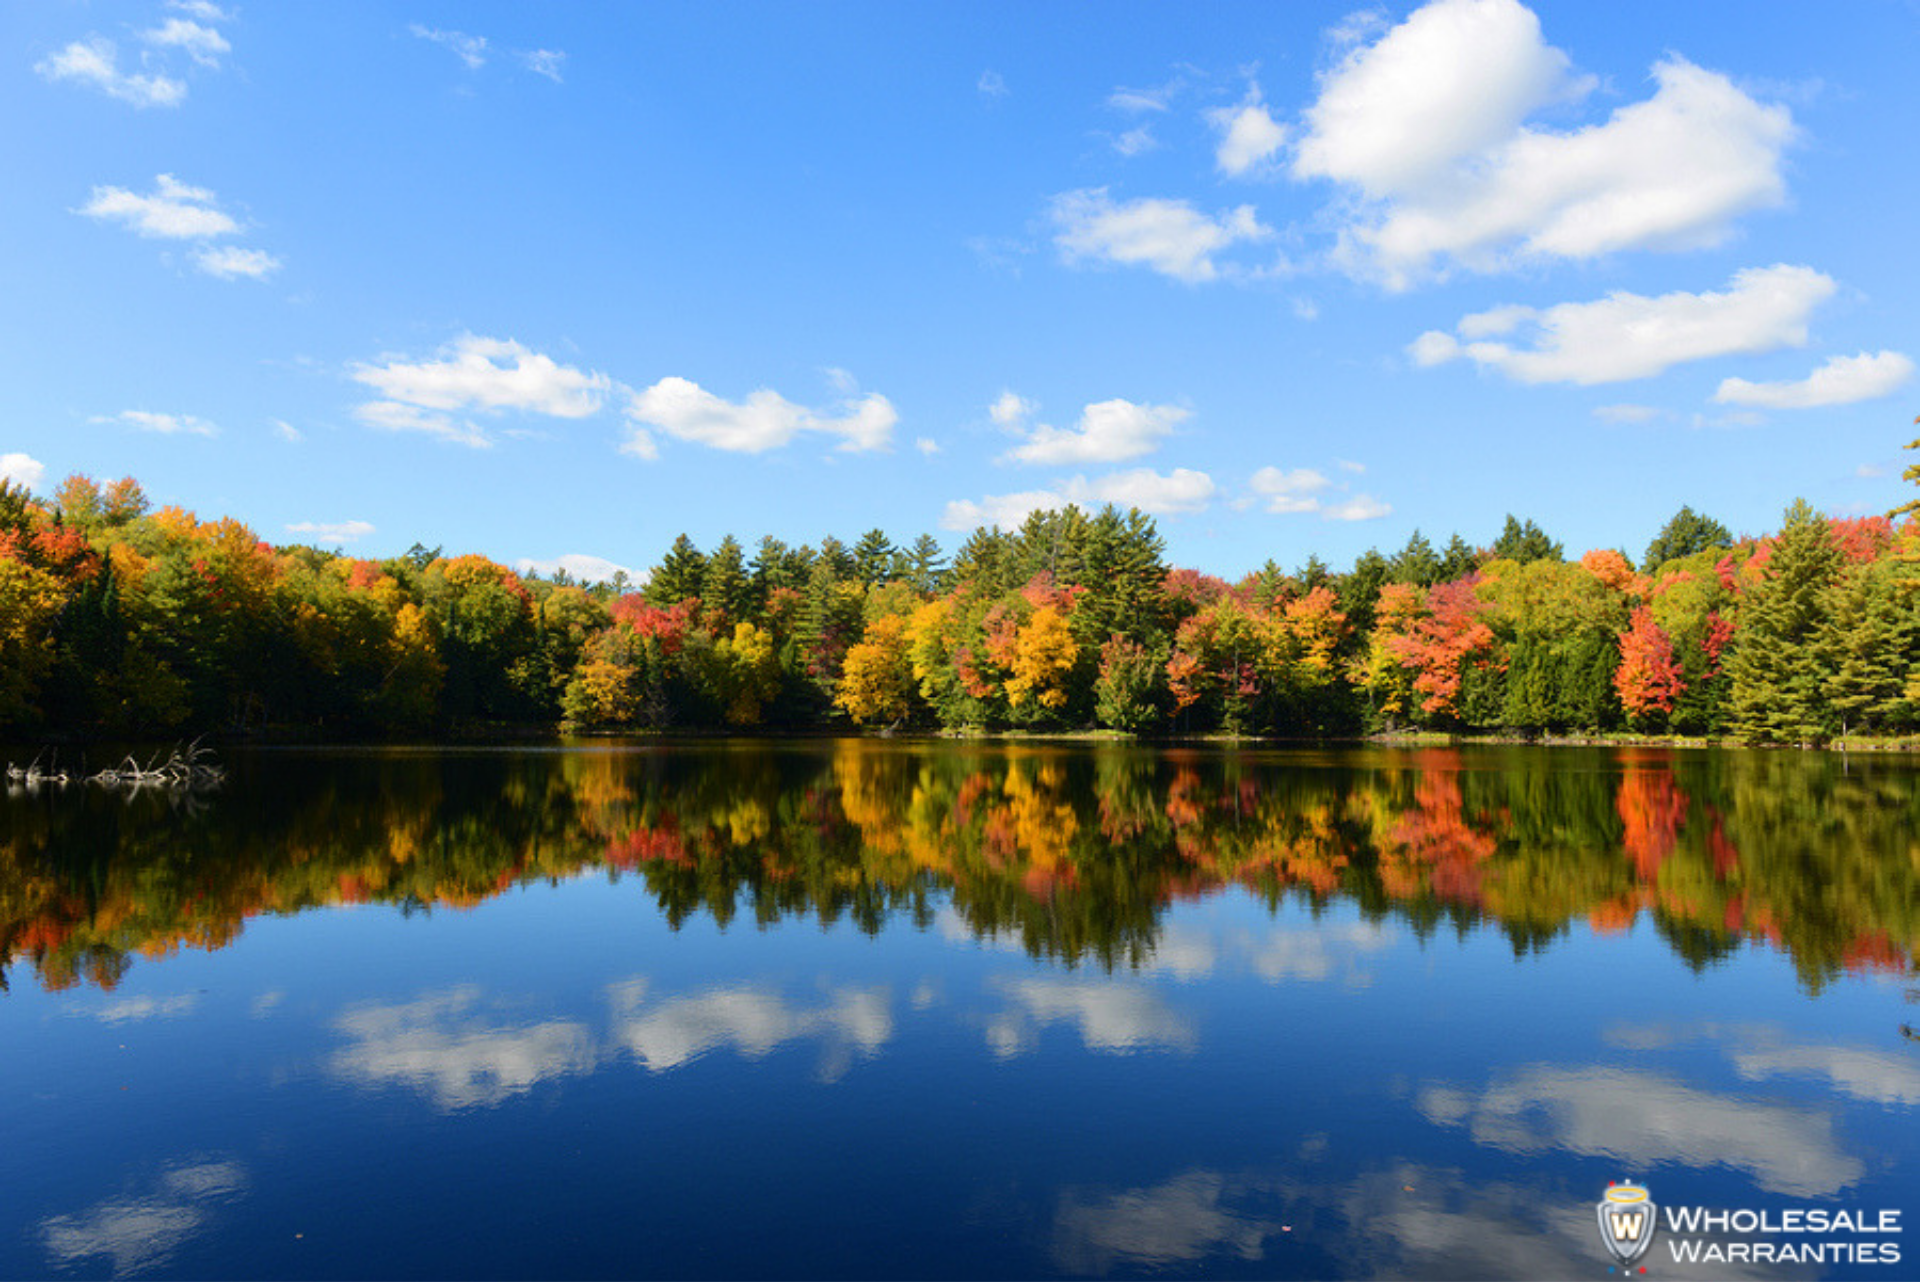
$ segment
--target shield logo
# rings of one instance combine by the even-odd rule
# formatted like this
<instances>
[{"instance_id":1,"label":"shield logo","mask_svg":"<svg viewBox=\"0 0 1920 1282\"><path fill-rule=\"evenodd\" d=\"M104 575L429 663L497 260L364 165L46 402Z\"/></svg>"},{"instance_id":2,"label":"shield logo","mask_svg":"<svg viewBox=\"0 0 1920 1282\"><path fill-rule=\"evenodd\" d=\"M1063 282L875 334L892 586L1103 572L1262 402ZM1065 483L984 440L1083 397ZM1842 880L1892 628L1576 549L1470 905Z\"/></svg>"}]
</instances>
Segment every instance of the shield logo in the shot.
<instances>
[{"instance_id":1,"label":"shield logo","mask_svg":"<svg viewBox=\"0 0 1920 1282\"><path fill-rule=\"evenodd\" d=\"M1610 1186L1597 1211L1601 1237L1611 1254L1624 1265L1639 1258L1650 1246L1655 1233L1657 1210L1646 1187L1626 1182Z\"/></svg>"}]
</instances>

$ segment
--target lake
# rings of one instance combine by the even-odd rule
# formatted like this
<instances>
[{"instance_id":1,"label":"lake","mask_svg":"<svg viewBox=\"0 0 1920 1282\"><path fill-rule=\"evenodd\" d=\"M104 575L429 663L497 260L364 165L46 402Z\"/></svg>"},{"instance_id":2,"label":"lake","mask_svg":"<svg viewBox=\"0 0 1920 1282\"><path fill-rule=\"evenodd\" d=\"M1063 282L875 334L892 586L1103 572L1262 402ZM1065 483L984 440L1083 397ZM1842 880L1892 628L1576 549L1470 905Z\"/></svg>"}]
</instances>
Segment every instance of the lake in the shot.
<instances>
[{"instance_id":1,"label":"lake","mask_svg":"<svg viewBox=\"0 0 1920 1282\"><path fill-rule=\"evenodd\" d=\"M1911 1277L1920 1269L1920 1097L1920 765L1912 757L1644 749L1253 749L826 741L587 744L540 750L230 750L224 786L198 795L13 787L0 802L0 1276L257 1278L1218 1277L1320 1278ZM1601 1204L1611 1181L1642 1183L1661 1212L1650 1249L1626 1259L1603 1241Z\"/></svg>"}]
</instances>

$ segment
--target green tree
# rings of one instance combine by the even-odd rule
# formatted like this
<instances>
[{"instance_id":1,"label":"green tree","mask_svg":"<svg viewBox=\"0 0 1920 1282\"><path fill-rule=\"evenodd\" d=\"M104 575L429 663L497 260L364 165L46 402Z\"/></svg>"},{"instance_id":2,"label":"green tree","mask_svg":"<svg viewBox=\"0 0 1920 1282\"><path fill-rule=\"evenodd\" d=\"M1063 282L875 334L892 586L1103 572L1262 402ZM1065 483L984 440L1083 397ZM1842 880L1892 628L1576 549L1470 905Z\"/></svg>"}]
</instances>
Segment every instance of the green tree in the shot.
<instances>
[{"instance_id":1,"label":"green tree","mask_svg":"<svg viewBox=\"0 0 1920 1282\"><path fill-rule=\"evenodd\" d=\"M1772 545L1760 583L1750 593L1743 613L1741 630L1729 665L1732 675L1731 706L1733 730L1745 740L1760 742L1823 742L1833 729L1820 640L1830 589L1841 568L1841 555L1833 541L1830 523L1801 499L1786 510L1783 528Z\"/></svg>"},{"instance_id":2,"label":"green tree","mask_svg":"<svg viewBox=\"0 0 1920 1282\"><path fill-rule=\"evenodd\" d=\"M707 610L719 612L729 624L744 621L753 602L752 584L745 569L743 551L737 540L729 533L707 558L699 594Z\"/></svg>"},{"instance_id":3,"label":"green tree","mask_svg":"<svg viewBox=\"0 0 1920 1282\"><path fill-rule=\"evenodd\" d=\"M705 585L707 559L687 534L683 533L677 537L661 563L654 569L645 591L646 599L653 604L667 608L687 598L699 598Z\"/></svg>"},{"instance_id":4,"label":"green tree","mask_svg":"<svg viewBox=\"0 0 1920 1282\"><path fill-rule=\"evenodd\" d=\"M853 549L854 577L869 587L876 586L889 580L892 575L896 547L882 529L874 528L862 535Z\"/></svg>"},{"instance_id":5,"label":"green tree","mask_svg":"<svg viewBox=\"0 0 1920 1282\"><path fill-rule=\"evenodd\" d=\"M1539 560L1559 561L1564 559L1563 548L1561 544L1550 539L1548 535L1530 519L1522 523L1509 513L1501 534L1492 547L1493 558L1510 560L1523 564Z\"/></svg>"},{"instance_id":6,"label":"green tree","mask_svg":"<svg viewBox=\"0 0 1920 1282\"><path fill-rule=\"evenodd\" d=\"M1696 513L1688 506L1683 506L1662 528L1647 548L1641 564L1642 572L1652 573L1667 563L1713 548L1730 548L1733 540L1726 527L1716 520Z\"/></svg>"}]
</instances>

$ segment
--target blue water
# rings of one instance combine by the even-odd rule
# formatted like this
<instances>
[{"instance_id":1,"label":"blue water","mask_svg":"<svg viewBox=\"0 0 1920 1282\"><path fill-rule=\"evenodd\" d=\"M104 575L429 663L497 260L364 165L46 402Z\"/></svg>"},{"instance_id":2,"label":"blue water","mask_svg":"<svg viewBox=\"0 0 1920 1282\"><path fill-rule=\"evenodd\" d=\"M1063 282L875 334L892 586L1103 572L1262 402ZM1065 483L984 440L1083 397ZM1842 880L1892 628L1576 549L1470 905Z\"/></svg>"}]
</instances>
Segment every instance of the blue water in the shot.
<instances>
[{"instance_id":1,"label":"blue water","mask_svg":"<svg viewBox=\"0 0 1920 1282\"><path fill-rule=\"evenodd\" d=\"M1911 966L1843 969L1812 985L1786 948L1743 936L1715 963L1689 966L1646 911L1610 934L1575 919L1543 946L1519 951L1495 914L1416 935L1414 921L1346 893L1266 895L1231 881L1165 896L1137 965L1030 951L1020 930L981 931L937 874L920 875L921 911L891 907L874 930L815 912L684 916L676 929L642 871L589 865L564 878L521 877L472 905L367 903L256 911L225 947L133 956L116 983L49 988L18 948L0 1004L0 1275L11 1277L1607 1277L1594 1208L1610 1179L1643 1181L1663 1205L1920 1211L1920 1045L1900 1032L1913 1015ZM1649 1277L1914 1276L1920 1265L1677 1267L1655 1243ZM183 831L222 823L232 796L208 798ZM176 869L142 867L145 883L197 884ZM98 798L14 799L55 813ZM821 797L803 762L800 796ZM255 764L253 786L287 766Z\"/></svg>"}]
</instances>

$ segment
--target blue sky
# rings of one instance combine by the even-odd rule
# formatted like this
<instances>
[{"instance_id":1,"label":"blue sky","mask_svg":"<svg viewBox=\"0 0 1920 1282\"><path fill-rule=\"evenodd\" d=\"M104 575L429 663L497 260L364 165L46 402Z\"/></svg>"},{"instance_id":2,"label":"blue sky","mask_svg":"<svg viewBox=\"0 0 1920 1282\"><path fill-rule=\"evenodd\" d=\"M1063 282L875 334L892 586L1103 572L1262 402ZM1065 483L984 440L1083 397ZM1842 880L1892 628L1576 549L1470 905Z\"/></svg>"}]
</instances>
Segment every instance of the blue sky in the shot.
<instances>
[{"instance_id":1,"label":"blue sky","mask_svg":"<svg viewBox=\"0 0 1920 1282\"><path fill-rule=\"evenodd\" d=\"M1887 0L1837 6L1451 0L1359 10L1344 4L271 5L178 0L48 1L0 12L0 308L7 396L0 469L46 494L68 473L139 477L154 501L247 520L263 537L390 556L417 540L507 561L648 567L683 530L700 543L932 532L951 551L970 527L1064 501L1133 503L1156 513L1173 561L1225 574L1401 546L1413 530L1489 543L1507 512L1536 520L1569 548L1641 548L1682 503L1757 534L1797 495L1833 513L1881 512L1912 496L1898 478L1919 397L1920 293L1913 242L1920 8Z\"/></svg>"}]
</instances>

